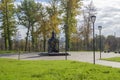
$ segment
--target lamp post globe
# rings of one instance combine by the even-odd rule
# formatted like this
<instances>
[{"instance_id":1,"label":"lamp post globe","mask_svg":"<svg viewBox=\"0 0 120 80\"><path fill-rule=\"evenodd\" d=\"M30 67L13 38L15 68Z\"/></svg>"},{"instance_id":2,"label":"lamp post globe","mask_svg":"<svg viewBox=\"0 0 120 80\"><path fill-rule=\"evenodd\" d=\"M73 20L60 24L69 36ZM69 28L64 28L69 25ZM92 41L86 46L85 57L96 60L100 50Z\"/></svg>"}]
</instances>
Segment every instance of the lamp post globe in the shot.
<instances>
[{"instance_id":1,"label":"lamp post globe","mask_svg":"<svg viewBox=\"0 0 120 80\"><path fill-rule=\"evenodd\" d=\"M91 19L92 23L95 23L96 17L94 14L92 17L91 15Z\"/></svg>"},{"instance_id":2,"label":"lamp post globe","mask_svg":"<svg viewBox=\"0 0 120 80\"><path fill-rule=\"evenodd\" d=\"M102 26L98 26L98 29L101 30L102 30Z\"/></svg>"}]
</instances>

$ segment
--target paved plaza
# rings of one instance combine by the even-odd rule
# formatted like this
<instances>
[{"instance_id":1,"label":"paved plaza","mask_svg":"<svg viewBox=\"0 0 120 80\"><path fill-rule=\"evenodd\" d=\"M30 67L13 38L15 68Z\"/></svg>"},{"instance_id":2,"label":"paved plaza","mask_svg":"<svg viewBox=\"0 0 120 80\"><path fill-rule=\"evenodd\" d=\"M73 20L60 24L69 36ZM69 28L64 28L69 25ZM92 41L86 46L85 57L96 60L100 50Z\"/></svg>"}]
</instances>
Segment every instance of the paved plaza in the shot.
<instances>
[{"instance_id":1,"label":"paved plaza","mask_svg":"<svg viewBox=\"0 0 120 80\"><path fill-rule=\"evenodd\" d=\"M38 55L40 54L40 52L38 53L31 53L21 54L20 57L21 60L65 60L65 56L42 56ZM70 55L68 56L67 57L68 60L72 60L77 61L86 62L93 63L93 52L69 52ZM117 67L115 68L120 68L120 62L114 62L102 60L99 60L100 55L99 52L96 52L95 57L95 63L98 64L106 66ZM116 54L111 52L112 53L102 53L102 58L119 57L120 57L120 54ZM3 58L7 58L18 59L18 55L1 55L0 57Z\"/></svg>"}]
</instances>

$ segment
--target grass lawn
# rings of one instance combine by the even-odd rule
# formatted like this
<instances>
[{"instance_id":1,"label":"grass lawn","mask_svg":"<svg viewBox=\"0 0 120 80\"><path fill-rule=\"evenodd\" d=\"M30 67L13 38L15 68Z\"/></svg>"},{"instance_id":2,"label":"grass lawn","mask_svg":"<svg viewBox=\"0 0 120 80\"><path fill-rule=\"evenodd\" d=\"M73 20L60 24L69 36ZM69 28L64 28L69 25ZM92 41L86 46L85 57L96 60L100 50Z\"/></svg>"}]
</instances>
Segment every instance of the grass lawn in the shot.
<instances>
[{"instance_id":1,"label":"grass lawn","mask_svg":"<svg viewBox=\"0 0 120 80\"><path fill-rule=\"evenodd\" d=\"M112 61L116 62L120 62L120 57L113 57L111 58L105 58L102 60Z\"/></svg>"},{"instance_id":2,"label":"grass lawn","mask_svg":"<svg viewBox=\"0 0 120 80\"><path fill-rule=\"evenodd\" d=\"M19 60L21 61L10 59L4 59L0 58L0 80L120 80L120 69L116 68L108 67L97 65L86 63L79 62L75 61L66 61L62 60L58 61L46 61L42 60L36 61L27 61Z\"/></svg>"},{"instance_id":3,"label":"grass lawn","mask_svg":"<svg viewBox=\"0 0 120 80\"><path fill-rule=\"evenodd\" d=\"M0 50L0 54L15 54L20 52L17 51L13 51L15 50L11 51L7 50L9 51L6 50L2 50L1 52ZM19 51L21 52L19 53L24 53L24 51Z\"/></svg>"},{"instance_id":4,"label":"grass lawn","mask_svg":"<svg viewBox=\"0 0 120 80\"><path fill-rule=\"evenodd\" d=\"M0 54L6 54L17 53L19 51L5 51L7 50L3 51L4 50L0 51Z\"/></svg>"}]
</instances>

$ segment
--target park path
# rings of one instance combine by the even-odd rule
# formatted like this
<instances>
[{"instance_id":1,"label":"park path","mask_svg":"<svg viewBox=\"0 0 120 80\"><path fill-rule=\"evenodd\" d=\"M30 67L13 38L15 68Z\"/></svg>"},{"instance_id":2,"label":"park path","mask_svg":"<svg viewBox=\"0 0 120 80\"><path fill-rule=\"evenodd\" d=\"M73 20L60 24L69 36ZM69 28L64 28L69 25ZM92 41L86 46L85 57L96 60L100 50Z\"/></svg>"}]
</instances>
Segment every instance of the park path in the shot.
<instances>
[{"instance_id":1,"label":"park path","mask_svg":"<svg viewBox=\"0 0 120 80\"><path fill-rule=\"evenodd\" d=\"M70 56L67 56L68 61L69 60L72 60L84 62L93 63L93 52L70 52ZM43 56L37 55L40 53L26 53L28 54L23 54L20 56L21 60L65 60L65 56ZM95 57L95 63L98 64L102 65L107 66L118 68L120 68L120 62L116 62L101 60L99 60L99 56L100 56L99 52L96 52ZM110 53L102 53L102 58L118 57L120 57L120 54ZM9 58L18 59L18 55L4 55L0 56L2 58Z\"/></svg>"},{"instance_id":2,"label":"park path","mask_svg":"<svg viewBox=\"0 0 120 80\"><path fill-rule=\"evenodd\" d=\"M105 61L101 60L97 60L97 62L96 63L101 65L114 67L116 68L120 68L120 62L115 62L107 61L103 60Z\"/></svg>"},{"instance_id":3,"label":"park path","mask_svg":"<svg viewBox=\"0 0 120 80\"><path fill-rule=\"evenodd\" d=\"M70 57L68 57L68 59L73 60L84 62L93 63L93 52L81 52L77 54L77 52L75 53L71 53L72 56ZM118 68L120 68L120 62L115 62L102 60L98 59L100 58L100 56L99 52L96 52L95 59L95 64L97 64L107 66ZM110 53L102 53L102 58L107 58L116 57L120 57L120 54ZM73 59L73 57L74 57L74 58Z\"/></svg>"}]
</instances>

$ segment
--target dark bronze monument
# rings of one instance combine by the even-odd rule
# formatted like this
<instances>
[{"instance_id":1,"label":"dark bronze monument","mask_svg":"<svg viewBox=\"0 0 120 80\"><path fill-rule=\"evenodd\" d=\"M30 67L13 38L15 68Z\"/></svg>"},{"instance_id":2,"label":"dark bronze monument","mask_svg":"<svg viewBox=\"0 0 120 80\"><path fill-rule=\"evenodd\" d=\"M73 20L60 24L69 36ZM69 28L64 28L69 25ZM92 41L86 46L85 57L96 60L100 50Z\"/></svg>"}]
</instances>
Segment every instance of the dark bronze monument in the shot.
<instances>
[{"instance_id":1,"label":"dark bronze monument","mask_svg":"<svg viewBox=\"0 0 120 80\"><path fill-rule=\"evenodd\" d=\"M56 35L53 31L52 33L52 36L51 37L48 41L48 52L47 53L45 52L38 54L41 56L65 56L69 55L66 51L65 53L63 52L60 53L59 50L59 41L56 37Z\"/></svg>"},{"instance_id":2,"label":"dark bronze monument","mask_svg":"<svg viewBox=\"0 0 120 80\"><path fill-rule=\"evenodd\" d=\"M57 53L59 52L59 41L60 40L56 39L56 35L53 31L52 33L52 37L48 40L48 53L58 52Z\"/></svg>"}]
</instances>

